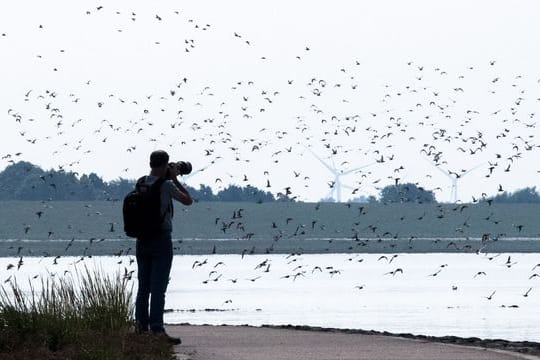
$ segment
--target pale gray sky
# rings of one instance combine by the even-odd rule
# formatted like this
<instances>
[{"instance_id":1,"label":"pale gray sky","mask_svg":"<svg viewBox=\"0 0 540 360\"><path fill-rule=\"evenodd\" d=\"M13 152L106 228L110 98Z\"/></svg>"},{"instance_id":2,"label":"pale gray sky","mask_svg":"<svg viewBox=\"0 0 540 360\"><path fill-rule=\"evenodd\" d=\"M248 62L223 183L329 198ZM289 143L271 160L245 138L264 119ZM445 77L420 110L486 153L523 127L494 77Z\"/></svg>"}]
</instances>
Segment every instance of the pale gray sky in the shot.
<instances>
[{"instance_id":1,"label":"pale gray sky","mask_svg":"<svg viewBox=\"0 0 540 360\"><path fill-rule=\"evenodd\" d=\"M204 183L218 189L231 183L265 188L268 179L275 194L288 186L300 199L316 201L328 194L333 176L307 151L307 147L342 171L373 163L382 156L385 161L343 177L341 182L359 190L343 189L343 199L375 193L397 177L435 190L439 200L449 200L451 181L424 160L420 151L434 145L431 155L441 151L441 169L459 172L483 165L460 180L458 198L467 201L483 192L495 195L499 184L510 190L539 183L537 114L540 95L539 3L535 1L280 1L266 2L240 1L155 2L118 0L106 2L40 1L1 2L0 7L0 113L3 124L0 155L23 153L0 161L3 169L10 159L31 161L46 168L63 166L67 169L87 173L93 171L107 179L138 176L146 172L150 150L165 148L173 158L190 160L199 169L216 160L213 166L187 180L192 187ZM479 135L486 146L472 154L479 143ZM498 164L489 178L489 162Z\"/></svg>"}]
</instances>

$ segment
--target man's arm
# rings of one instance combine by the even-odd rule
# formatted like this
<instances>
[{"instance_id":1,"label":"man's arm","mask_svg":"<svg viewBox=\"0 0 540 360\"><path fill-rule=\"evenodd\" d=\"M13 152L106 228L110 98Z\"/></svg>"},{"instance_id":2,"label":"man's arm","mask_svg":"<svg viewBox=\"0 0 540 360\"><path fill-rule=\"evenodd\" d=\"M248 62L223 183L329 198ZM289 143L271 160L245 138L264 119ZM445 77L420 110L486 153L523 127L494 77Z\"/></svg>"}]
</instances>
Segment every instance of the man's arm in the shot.
<instances>
[{"instance_id":1,"label":"man's arm","mask_svg":"<svg viewBox=\"0 0 540 360\"><path fill-rule=\"evenodd\" d=\"M193 202L192 198L191 197L188 192L177 179L176 177L173 177L172 180L175 186L177 191L173 191L172 197L176 200L187 206L192 204Z\"/></svg>"}]
</instances>

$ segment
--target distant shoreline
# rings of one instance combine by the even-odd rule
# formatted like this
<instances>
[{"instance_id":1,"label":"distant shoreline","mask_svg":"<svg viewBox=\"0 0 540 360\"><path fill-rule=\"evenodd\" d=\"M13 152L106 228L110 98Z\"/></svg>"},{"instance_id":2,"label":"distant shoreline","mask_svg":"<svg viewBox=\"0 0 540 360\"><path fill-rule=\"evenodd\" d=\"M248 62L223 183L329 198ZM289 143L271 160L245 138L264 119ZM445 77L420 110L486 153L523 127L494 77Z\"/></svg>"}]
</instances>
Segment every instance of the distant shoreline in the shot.
<instances>
[{"instance_id":1,"label":"distant shoreline","mask_svg":"<svg viewBox=\"0 0 540 360\"><path fill-rule=\"evenodd\" d=\"M253 239L249 240L241 239L177 239L173 240L174 255L216 255L233 254L247 256L257 254L289 254L293 253L312 254L317 254L394 253L427 254L438 253L540 253L540 238L515 238L484 242L479 239L431 238L417 239L410 241L403 239L392 240L386 239L310 239L294 238L275 241L271 239ZM53 239L49 240L5 239L0 239L0 257L38 256L109 256L134 255L136 241L132 239L97 239L89 240L79 239L67 240Z\"/></svg>"},{"instance_id":2,"label":"distant shoreline","mask_svg":"<svg viewBox=\"0 0 540 360\"><path fill-rule=\"evenodd\" d=\"M540 252L540 223L536 217L540 212L540 204L478 204L469 206L450 204L401 204L383 205L379 204L287 203L207 203L201 202L188 207L176 206L172 233L175 254L235 254L346 253L425 253L442 252L446 253L505 252ZM134 254L135 240L124 235L121 202L2 202L0 209L0 239L21 239L17 240L0 240L0 256L64 256Z\"/></svg>"}]
</instances>

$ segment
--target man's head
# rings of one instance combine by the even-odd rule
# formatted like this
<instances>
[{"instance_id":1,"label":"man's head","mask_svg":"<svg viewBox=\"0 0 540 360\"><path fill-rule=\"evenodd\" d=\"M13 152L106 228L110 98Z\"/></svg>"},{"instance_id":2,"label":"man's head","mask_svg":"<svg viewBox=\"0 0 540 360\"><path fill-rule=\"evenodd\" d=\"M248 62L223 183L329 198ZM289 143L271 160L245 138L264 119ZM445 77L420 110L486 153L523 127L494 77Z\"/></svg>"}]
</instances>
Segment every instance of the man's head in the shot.
<instances>
[{"instance_id":1,"label":"man's head","mask_svg":"<svg viewBox=\"0 0 540 360\"><path fill-rule=\"evenodd\" d=\"M167 166L169 162L169 156L165 151L161 150L156 150L151 153L150 158L150 167L153 169L165 169Z\"/></svg>"}]
</instances>

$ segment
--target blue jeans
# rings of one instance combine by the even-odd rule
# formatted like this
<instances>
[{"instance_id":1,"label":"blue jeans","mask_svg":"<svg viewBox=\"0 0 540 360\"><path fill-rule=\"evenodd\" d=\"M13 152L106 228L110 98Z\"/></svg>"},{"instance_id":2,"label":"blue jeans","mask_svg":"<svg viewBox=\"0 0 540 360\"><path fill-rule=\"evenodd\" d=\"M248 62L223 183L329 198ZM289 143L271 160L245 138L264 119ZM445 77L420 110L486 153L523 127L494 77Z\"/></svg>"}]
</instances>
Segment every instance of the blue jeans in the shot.
<instances>
[{"instance_id":1,"label":"blue jeans","mask_svg":"<svg viewBox=\"0 0 540 360\"><path fill-rule=\"evenodd\" d=\"M163 317L165 302L165 295L169 279L173 255L171 235L171 230L163 230L162 232L148 238L141 238L137 239L136 248L136 255L138 271L138 288L135 307L135 319L139 330L144 331L150 329L157 332L164 331ZM150 310L149 312L149 299L151 293Z\"/></svg>"}]
</instances>

